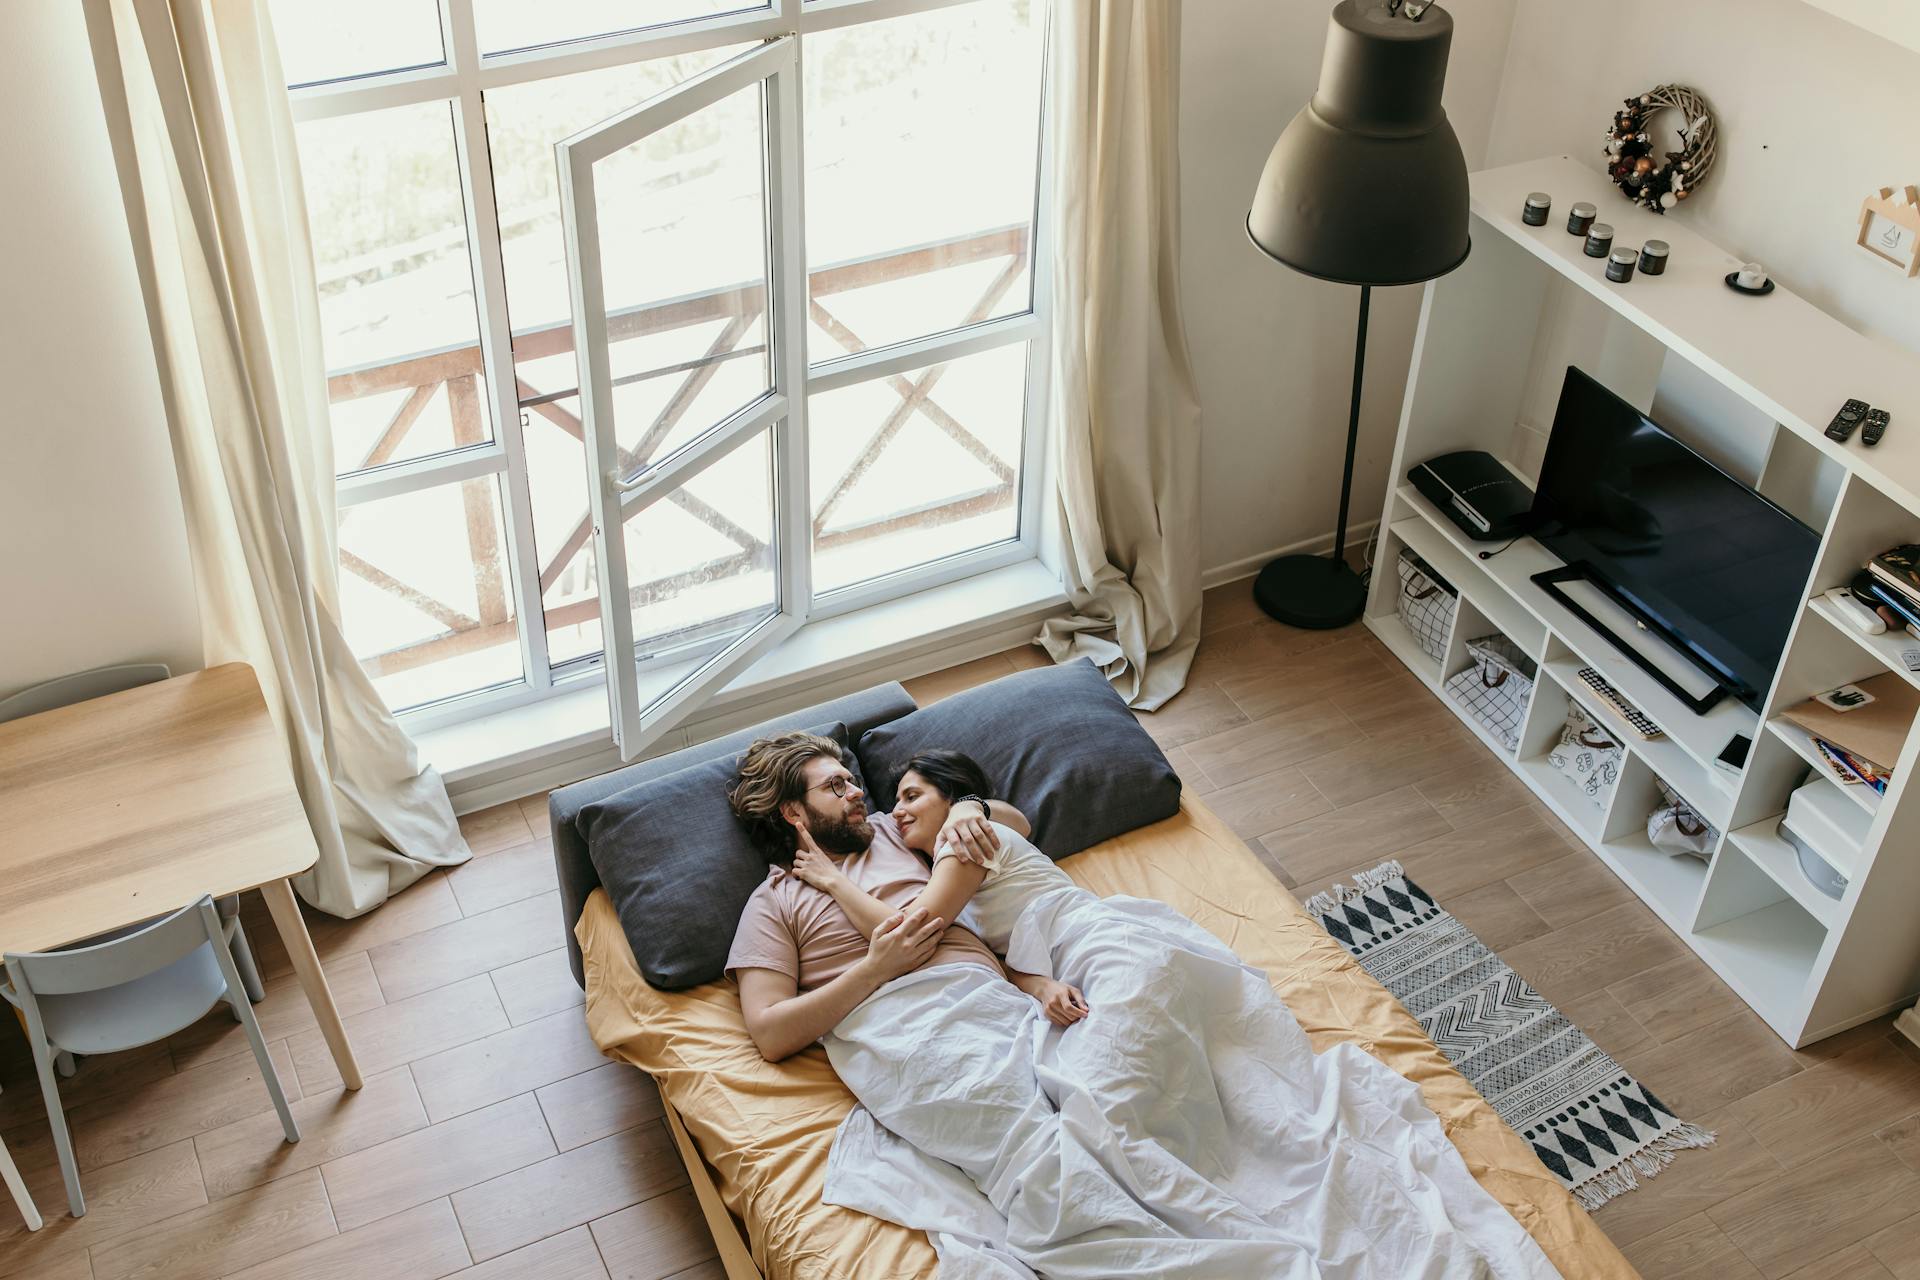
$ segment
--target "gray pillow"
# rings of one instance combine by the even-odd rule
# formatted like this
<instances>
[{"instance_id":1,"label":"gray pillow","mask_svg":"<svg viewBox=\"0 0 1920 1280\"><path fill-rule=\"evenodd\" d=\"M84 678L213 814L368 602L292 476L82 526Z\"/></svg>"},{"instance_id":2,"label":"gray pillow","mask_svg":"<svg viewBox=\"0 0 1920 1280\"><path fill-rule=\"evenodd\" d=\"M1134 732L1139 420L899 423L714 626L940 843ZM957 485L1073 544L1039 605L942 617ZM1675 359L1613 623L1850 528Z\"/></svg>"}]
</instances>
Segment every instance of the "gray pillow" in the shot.
<instances>
[{"instance_id":1,"label":"gray pillow","mask_svg":"<svg viewBox=\"0 0 1920 1280\"><path fill-rule=\"evenodd\" d=\"M935 748L961 751L981 764L998 797L1008 800L1030 818L1033 843L1056 859L1173 815L1179 808L1180 782L1168 760L1099 670L1083 658L1064 665L1021 672L960 693L863 733L856 748L871 785L871 808L890 809L901 776L914 753Z\"/></svg>"},{"instance_id":2,"label":"gray pillow","mask_svg":"<svg viewBox=\"0 0 1920 1280\"><path fill-rule=\"evenodd\" d=\"M741 913L751 893L768 875L768 865L728 806L727 793L739 765L739 753L730 753L583 805L574 822L622 924L643 977L657 989L676 990L720 979ZM849 768L859 774L845 725L837 723L809 730L840 743Z\"/></svg>"}]
</instances>

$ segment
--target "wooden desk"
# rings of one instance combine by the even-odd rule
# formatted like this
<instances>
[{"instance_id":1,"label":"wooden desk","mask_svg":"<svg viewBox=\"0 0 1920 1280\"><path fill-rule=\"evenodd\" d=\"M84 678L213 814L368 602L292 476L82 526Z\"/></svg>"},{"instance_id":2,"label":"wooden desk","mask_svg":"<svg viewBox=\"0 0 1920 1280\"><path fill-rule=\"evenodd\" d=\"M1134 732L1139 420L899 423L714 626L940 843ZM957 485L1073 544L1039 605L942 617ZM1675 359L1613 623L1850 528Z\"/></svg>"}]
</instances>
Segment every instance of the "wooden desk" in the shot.
<instances>
[{"instance_id":1,"label":"wooden desk","mask_svg":"<svg viewBox=\"0 0 1920 1280\"><path fill-rule=\"evenodd\" d=\"M363 1081L288 879L314 866L318 852L252 667L235 662L0 725L0 952L46 950L177 909L207 893L217 898L259 887L348 1089L358 1089Z\"/></svg>"}]
</instances>

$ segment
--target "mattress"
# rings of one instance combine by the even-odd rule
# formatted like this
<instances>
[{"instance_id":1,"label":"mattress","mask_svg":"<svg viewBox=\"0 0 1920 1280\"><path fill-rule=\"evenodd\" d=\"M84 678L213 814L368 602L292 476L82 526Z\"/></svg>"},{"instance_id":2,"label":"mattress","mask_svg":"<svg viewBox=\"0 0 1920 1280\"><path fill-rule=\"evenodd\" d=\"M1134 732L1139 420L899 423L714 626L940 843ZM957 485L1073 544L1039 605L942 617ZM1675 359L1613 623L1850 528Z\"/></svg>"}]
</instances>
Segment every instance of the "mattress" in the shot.
<instances>
[{"instance_id":1,"label":"mattress","mask_svg":"<svg viewBox=\"0 0 1920 1280\"><path fill-rule=\"evenodd\" d=\"M935 1275L935 1255L924 1234L820 1202L832 1136L853 1102L818 1046L777 1065L762 1060L746 1032L734 986L723 981L676 993L654 990L641 979L611 903L596 889L575 928L586 966L588 1027L604 1053L652 1074L710 1166L727 1207L744 1228L754 1260L768 1280L920 1279ZM1316 924L1219 818L1193 797L1184 797L1178 815L1067 858L1059 865L1096 894L1125 893L1167 901L1263 969L1318 1049L1353 1041L1417 1084L1476 1179L1531 1233L1567 1280L1620 1280L1637 1275L1615 1246L1425 1035L1410 1015Z\"/></svg>"}]
</instances>

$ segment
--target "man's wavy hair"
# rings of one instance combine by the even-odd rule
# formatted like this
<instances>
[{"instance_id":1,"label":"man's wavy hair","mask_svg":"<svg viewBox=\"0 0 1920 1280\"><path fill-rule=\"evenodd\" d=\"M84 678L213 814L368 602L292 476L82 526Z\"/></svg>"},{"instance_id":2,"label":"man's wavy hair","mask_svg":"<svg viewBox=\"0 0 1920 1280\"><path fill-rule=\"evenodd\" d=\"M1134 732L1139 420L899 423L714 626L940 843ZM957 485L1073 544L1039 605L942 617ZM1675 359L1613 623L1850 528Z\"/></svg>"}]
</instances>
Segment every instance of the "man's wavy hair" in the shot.
<instances>
[{"instance_id":1,"label":"man's wavy hair","mask_svg":"<svg viewBox=\"0 0 1920 1280\"><path fill-rule=\"evenodd\" d=\"M807 788L804 770L810 761L825 756L852 767L842 746L831 738L805 732L790 732L756 740L744 753L727 797L737 819L745 826L750 840L769 863L791 863L797 848L797 832L781 813L782 804L805 799Z\"/></svg>"}]
</instances>

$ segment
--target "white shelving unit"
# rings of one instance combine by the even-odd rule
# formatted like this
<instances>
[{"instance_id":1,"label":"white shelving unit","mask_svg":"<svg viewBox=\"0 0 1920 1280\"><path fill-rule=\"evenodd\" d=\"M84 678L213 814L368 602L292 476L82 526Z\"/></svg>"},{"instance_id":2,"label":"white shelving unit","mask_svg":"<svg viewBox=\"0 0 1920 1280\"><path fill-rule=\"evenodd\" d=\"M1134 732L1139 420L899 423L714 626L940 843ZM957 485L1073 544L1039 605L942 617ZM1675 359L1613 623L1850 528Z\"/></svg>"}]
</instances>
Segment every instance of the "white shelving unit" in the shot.
<instances>
[{"instance_id":1,"label":"white shelving unit","mask_svg":"<svg viewBox=\"0 0 1920 1280\"><path fill-rule=\"evenodd\" d=\"M1382 642L1789 1044L1801 1046L1908 1003L1920 992L1920 800L1902 805L1906 781L1920 764L1920 735L1910 732L1884 797L1857 785L1842 789L1872 817L1865 844L1847 859L1848 888L1838 901L1823 895L1800 871L1794 849L1776 831L1789 794L1812 769L1826 776L1809 738L1779 714L1817 691L1891 670L1920 686L1900 658L1920 637L1864 635L1820 595L1847 582L1866 557L1899 541L1920 541L1920 363L1861 337L1784 288L1761 300L1738 296L1721 283L1739 260L1690 230L1684 213L1663 218L1628 205L1598 171L1561 157L1473 175L1473 253L1459 270L1427 285L1376 553L1366 621ZM1485 449L1532 483L1567 365L1576 364L1822 532L1821 550L1761 713L1729 699L1696 715L1530 579L1561 562L1532 538L1481 561L1492 545L1473 541L1402 479L1415 462L1456 449ZM1509 752L1442 690L1447 677L1467 665L1466 642L1497 629L1540 664L1518 749ZM1460 591L1461 605L1442 661L1423 653L1397 615L1397 555L1411 548ZM1627 749L1619 781L1596 804L1545 763L1571 705L1582 707ZM1564 209L1582 199L1599 205L1622 246L1663 238L1673 247L1667 274L1615 285L1564 228ZM1686 799L1724 834L1706 861L1653 849L1644 832L1658 778ZM1891 409L1896 423L1876 450L1832 443L1822 433L1833 411L1849 396ZM1666 731L1644 741L1578 678L1591 666ZM1547 227L1527 227L1517 216L1527 192L1549 191L1555 206ZM1735 733L1754 740L1744 773L1730 775L1714 761ZM1656 402L1688 405L1690 415L1657 411Z\"/></svg>"}]
</instances>

